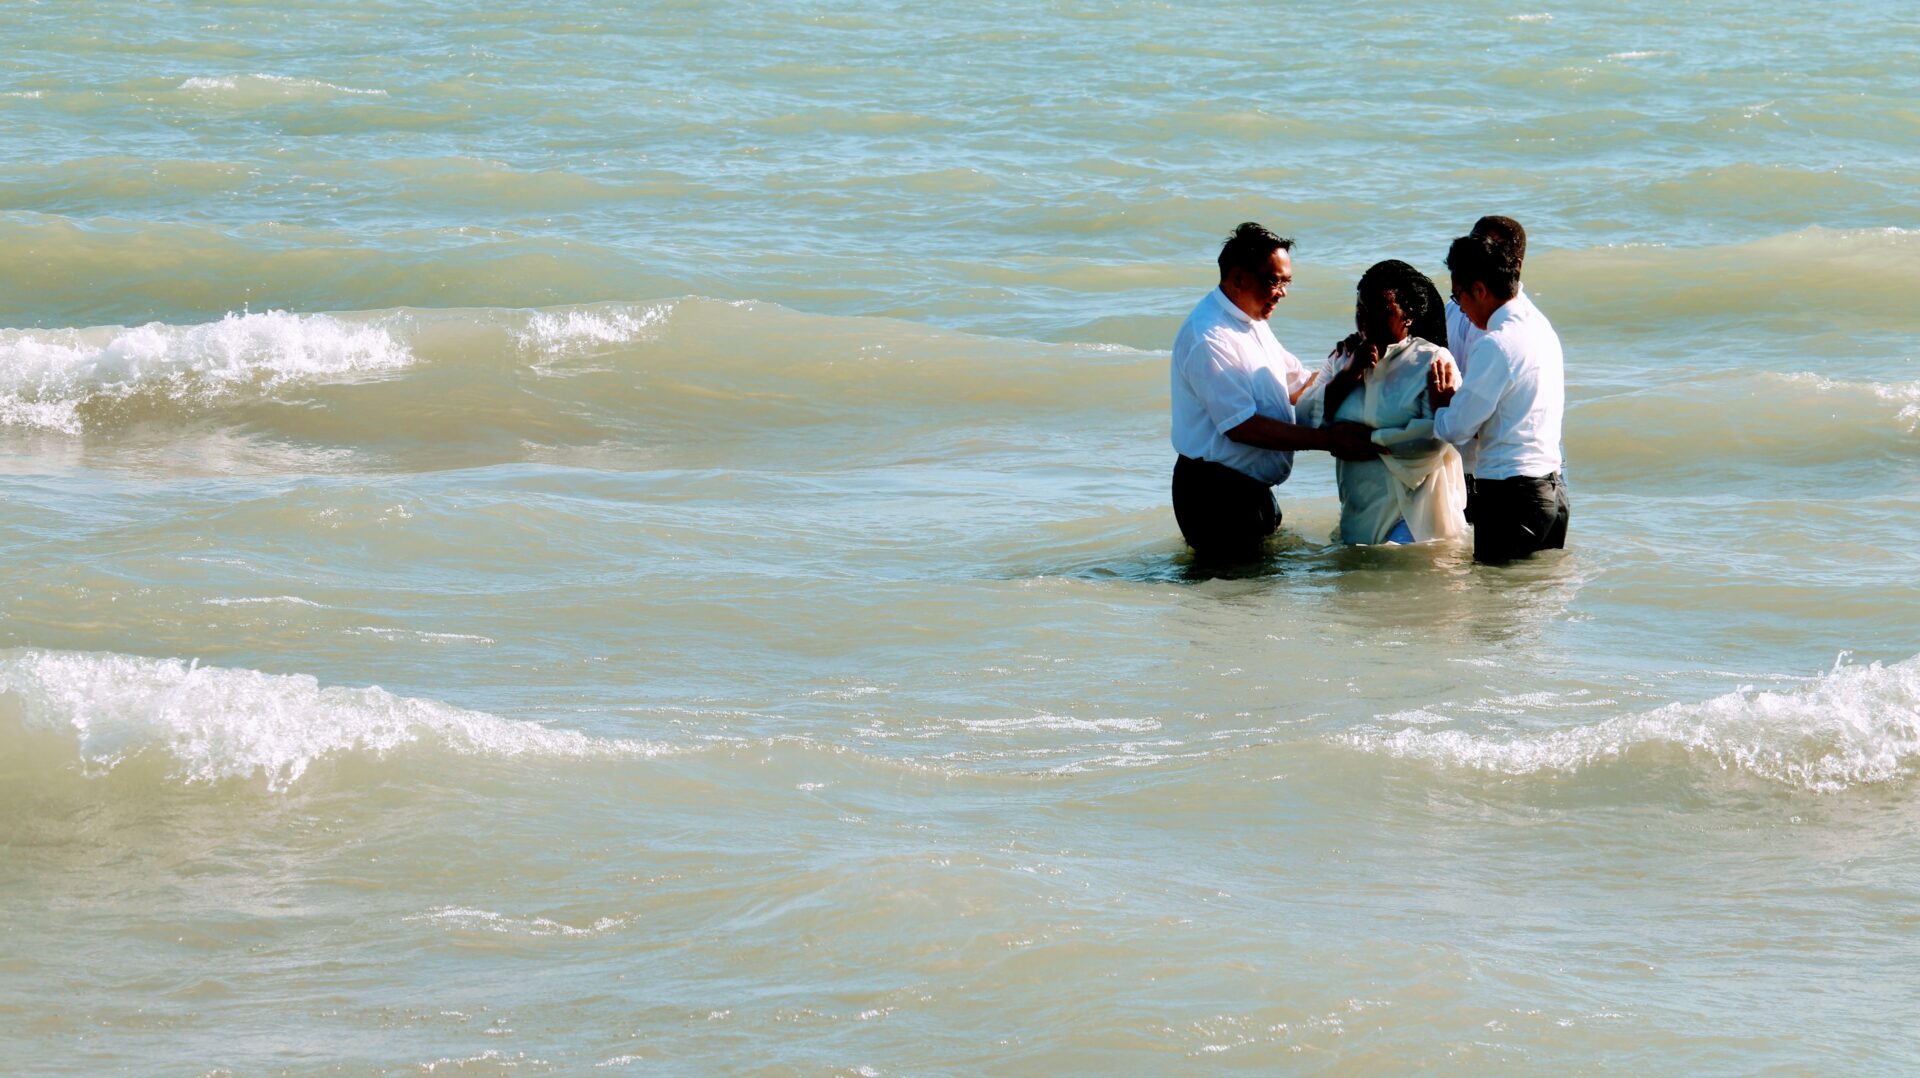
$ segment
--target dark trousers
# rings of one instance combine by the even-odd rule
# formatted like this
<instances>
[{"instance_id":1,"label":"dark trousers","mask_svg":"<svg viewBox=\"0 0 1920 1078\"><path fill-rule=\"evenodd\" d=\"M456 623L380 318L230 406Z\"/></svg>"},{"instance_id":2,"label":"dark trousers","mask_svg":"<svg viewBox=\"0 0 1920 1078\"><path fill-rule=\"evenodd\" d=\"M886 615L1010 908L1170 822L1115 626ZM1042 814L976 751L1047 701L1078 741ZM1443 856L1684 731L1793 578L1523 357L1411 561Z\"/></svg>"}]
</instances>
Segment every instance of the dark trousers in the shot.
<instances>
[{"instance_id":1,"label":"dark trousers","mask_svg":"<svg viewBox=\"0 0 1920 1078\"><path fill-rule=\"evenodd\" d=\"M1172 478L1172 499L1175 516L1183 537L1199 559L1214 562L1246 562L1260 557L1263 540L1277 530L1281 516L1269 485L1222 464L1181 456L1176 461Z\"/></svg>"},{"instance_id":2,"label":"dark trousers","mask_svg":"<svg viewBox=\"0 0 1920 1078\"><path fill-rule=\"evenodd\" d=\"M1467 517L1474 527L1474 557L1476 561L1499 562L1525 557L1539 550L1564 548L1571 509L1563 480L1558 472L1544 477L1517 477L1493 480L1476 478L1469 481Z\"/></svg>"}]
</instances>

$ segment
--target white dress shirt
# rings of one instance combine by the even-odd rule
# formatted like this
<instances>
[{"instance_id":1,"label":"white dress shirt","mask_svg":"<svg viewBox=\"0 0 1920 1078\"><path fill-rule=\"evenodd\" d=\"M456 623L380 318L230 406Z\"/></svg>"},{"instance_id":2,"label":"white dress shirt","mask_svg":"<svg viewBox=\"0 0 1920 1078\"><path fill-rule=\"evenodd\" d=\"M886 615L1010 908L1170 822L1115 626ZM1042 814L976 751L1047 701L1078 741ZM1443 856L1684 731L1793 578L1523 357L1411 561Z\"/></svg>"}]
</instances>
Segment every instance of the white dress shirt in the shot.
<instances>
[{"instance_id":1,"label":"white dress shirt","mask_svg":"<svg viewBox=\"0 0 1920 1078\"><path fill-rule=\"evenodd\" d=\"M1445 320L1448 338L1447 347L1464 376L1468 366L1472 348L1487 332L1477 328L1455 302L1449 299L1445 306ZM1469 475L1475 474L1477 441L1471 440L1459 447L1465 472ZM1532 307L1531 299L1526 294L1523 284L1516 288L1516 296L1508 302Z\"/></svg>"},{"instance_id":2,"label":"white dress shirt","mask_svg":"<svg viewBox=\"0 0 1920 1078\"><path fill-rule=\"evenodd\" d=\"M1564 407L1564 362L1560 341L1548 320L1524 295L1518 295L1496 310L1462 362L1463 381L1449 405L1434 415L1434 434L1460 447L1478 438L1473 473L1476 479L1501 479L1519 476L1542 477L1562 470L1561 442Z\"/></svg>"},{"instance_id":3,"label":"white dress shirt","mask_svg":"<svg viewBox=\"0 0 1920 1078\"><path fill-rule=\"evenodd\" d=\"M1266 320L1253 320L1217 288L1199 302L1177 334L1172 353L1170 384L1173 447L1183 456L1220 463L1270 485L1284 482L1291 472L1293 452L1255 447L1231 440L1225 434L1256 414L1291 423L1296 421L1290 395L1305 385L1308 375L1300 361L1277 342Z\"/></svg>"}]
</instances>

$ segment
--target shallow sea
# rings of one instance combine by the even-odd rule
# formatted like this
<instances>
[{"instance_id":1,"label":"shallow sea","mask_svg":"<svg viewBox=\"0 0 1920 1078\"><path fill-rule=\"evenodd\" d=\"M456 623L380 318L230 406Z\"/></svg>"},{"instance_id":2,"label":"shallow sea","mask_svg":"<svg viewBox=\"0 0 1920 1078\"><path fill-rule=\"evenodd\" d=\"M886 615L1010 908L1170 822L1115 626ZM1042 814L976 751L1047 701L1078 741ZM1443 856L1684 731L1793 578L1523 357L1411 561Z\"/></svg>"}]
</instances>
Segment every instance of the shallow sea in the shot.
<instances>
[{"instance_id":1,"label":"shallow sea","mask_svg":"<svg viewBox=\"0 0 1920 1078\"><path fill-rule=\"evenodd\" d=\"M21 1073L1444 1073L1913 1073L1920 935L1920 23L1905 4L1670 3L1195 6L1136 2L503 4L497 0L149 4L76 0L0 9L0 615L0 1070ZM1166 349L1234 223L1255 218L1296 239L1296 287L1273 319L1280 339L1313 360L1351 325L1352 282L1372 260L1398 256L1438 275L1448 240L1486 212L1529 227L1528 287L1567 345L1571 548L1502 570L1473 566L1457 549L1339 549L1330 461L1306 454L1280 494L1287 524L1264 563L1222 577L1194 570L1167 507Z\"/></svg>"}]
</instances>

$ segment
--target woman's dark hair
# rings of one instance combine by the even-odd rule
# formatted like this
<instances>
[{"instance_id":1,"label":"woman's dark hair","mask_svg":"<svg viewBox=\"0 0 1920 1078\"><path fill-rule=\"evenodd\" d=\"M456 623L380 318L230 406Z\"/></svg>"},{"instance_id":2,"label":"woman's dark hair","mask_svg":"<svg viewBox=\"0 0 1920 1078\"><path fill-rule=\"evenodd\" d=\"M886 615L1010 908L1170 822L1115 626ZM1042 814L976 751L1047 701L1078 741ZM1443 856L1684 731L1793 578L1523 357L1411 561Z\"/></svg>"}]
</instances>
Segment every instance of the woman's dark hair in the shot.
<instances>
[{"instance_id":1,"label":"woman's dark hair","mask_svg":"<svg viewBox=\"0 0 1920 1078\"><path fill-rule=\"evenodd\" d=\"M1443 300L1434 282L1411 265L1401 260L1387 260L1372 265L1361 277L1356 287L1356 311L1373 299L1392 293L1408 323L1408 334L1445 347L1447 339Z\"/></svg>"},{"instance_id":2,"label":"woman's dark hair","mask_svg":"<svg viewBox=\"0 0 1920 1078\"><path fill-rule=\"evenodd\" d=\"M1275 250L1291 250L1294 244L1292 238L1283 238L1255 222L1246 222L1239 225L1223 244L1217 259L1222 281L1230 269L1237 268L1257 273L1264 271L1265 265Z\"/></svg>"}]
</instances>

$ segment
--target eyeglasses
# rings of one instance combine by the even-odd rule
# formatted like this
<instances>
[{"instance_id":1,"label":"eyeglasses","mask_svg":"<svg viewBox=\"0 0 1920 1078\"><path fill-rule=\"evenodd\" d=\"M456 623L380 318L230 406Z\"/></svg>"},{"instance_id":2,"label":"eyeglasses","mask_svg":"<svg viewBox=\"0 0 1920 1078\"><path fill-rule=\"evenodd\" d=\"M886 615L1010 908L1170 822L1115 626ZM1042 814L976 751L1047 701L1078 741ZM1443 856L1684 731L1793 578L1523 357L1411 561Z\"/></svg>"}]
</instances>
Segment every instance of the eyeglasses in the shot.
<instances>
[{"instance_id":1,"label":"eyeglasses","mask_svg":"<svg viewBox=\"0 0 1920 1078\"><path fill-rule=\"evenodd\" d=\"M1262 286L1270 290L1279 287L1290 286L1293 280L1292 276L1283 276L1268 274L1253 274L1254 280Z\"/></svg>"}]
</instances>

